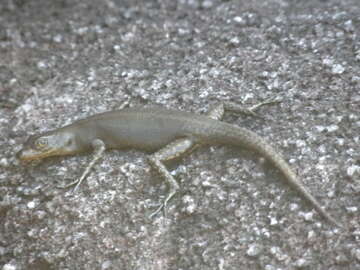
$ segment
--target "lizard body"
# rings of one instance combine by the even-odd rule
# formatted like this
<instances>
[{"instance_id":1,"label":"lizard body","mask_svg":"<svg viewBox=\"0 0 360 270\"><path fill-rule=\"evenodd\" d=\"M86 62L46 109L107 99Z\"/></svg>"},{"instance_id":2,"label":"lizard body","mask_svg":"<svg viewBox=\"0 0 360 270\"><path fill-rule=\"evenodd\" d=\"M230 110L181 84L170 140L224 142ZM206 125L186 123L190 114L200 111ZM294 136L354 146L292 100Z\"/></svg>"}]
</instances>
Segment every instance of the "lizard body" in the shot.
<instances>
[{"instance_id":1,"label":"lizard body","mask_svg":"<svg viewBox=\"0 0 360 270\"><path fill-rule=\"evenodd\" d=\"M106 149L121 149L130 148L153 152L158 151L149 156L149 161L152 166L157 169L167 182L169 186L169 193L163 204L154 214L164 208L169 200L173 197L179 187L176 181L167 170L163 163L188 151L198 144L207 144L214 145L221 144L237 146L252 150L263 156L284 175L287 182L292 186L328 221L340 227L339 223L323 209L317 201L299 180L288 164L274 148L261 137L250 130L219 121L225 110L244 112L244 109L237 105L231 104L222 104L210 112L208 116L179 111L158 108L136 109L132 108L98 114L75 122L67 126L30 137L18 154L18 158L24 161L44 158L49 156L74 154L94 150L95 154L93 159L85 170L80 179L74 183L78 186L88 173L93 165L102 155Z\"/></svg>"}]
</instances>

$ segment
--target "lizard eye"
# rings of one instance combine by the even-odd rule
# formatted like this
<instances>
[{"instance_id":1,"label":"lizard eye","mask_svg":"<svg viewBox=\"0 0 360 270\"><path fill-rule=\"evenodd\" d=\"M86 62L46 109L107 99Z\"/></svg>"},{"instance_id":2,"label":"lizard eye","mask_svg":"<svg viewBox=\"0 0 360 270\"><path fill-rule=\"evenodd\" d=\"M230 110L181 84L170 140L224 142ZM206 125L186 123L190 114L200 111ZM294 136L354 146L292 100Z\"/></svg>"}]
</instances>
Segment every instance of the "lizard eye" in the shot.
<instances>
[{"instance_id":1,"label":"lizard eye","mask_svg":"<svg viewBox=\"0 0 360 270\"><path fill-rule=\"evenodd\" d=\"M71 138L70 137L67 141L66 145L69 146L71 146L73 142L73 139Z\"/></svg>"},{"instance_id":2,"label":"lizard eye","mask_svg":"<svg viewBox=\"0 0 360 270\"><path fill-rule=\"evenodd\" d=\"M34 146L35 144L36 149L39 149L40 150L45 148L48 144L48 142L46 138L39 138L39 139L35 141Z\"/></svg>"}]
</instances>

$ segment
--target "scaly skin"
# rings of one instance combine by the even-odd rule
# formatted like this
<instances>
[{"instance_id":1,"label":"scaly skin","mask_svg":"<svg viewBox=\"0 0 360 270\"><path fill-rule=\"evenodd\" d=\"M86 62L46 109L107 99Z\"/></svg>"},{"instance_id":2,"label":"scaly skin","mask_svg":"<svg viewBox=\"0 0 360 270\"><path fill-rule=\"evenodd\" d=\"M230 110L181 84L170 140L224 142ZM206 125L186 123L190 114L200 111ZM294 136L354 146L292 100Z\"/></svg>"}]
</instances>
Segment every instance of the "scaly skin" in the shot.
<instances>
[{"instance_id":1,"label":"scaly skin","mask_svg":"<svg viewBox=\"0 0 360 270\"><path fill-rule=\"evenodd\" d=\"M274 148L262 138L250 130L219 121L225 109L239 111L232 105L226 107L222 106L211 112L209 116L205 116L184 112L158 108L142 109L126 109L98 114L64 127L35 136L29 138L23 149L18 154L19 159L26 161L44 158L50 156L75 154L95 149L96 157L86 169L80 180L76 182L78 186L89 172L95 161L99 159L105 149L118 149L131 148L148 151L159 151L149 157L150 164L158 170L168 183L170 187L170 192L164 203L156 212L163 209L179 188L177 183L168 172L161 162L181 155L199 143L204 144L221 144L238 146L250 149L265 157L270 162L284 175L288 183L292 186L326 219L337 226L341 227L339 223L324 210L317 201L299 180L288 164Z\"/></svg>"}]
</instances>

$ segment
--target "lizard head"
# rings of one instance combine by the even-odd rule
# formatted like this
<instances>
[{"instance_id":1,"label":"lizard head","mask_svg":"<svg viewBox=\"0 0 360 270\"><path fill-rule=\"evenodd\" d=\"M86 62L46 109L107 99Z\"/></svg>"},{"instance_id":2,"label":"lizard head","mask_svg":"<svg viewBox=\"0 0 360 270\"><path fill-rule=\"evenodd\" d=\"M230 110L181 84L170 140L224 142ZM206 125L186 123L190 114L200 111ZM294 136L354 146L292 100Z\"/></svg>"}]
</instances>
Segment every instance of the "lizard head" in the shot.
<instances>
[{"instance_id":1,"label":"lizard head","mask_svg":"<svg viewBox=\"0 0 360 270\"><path fill-rule=\"evenodd\" d=\"M74 134L67 132L61 132L60 133L58 129L56 133L52 131L43 133L44 134L30 136L23 146L23 148L16 154L17 158L24 162L27 162L35 160L39 160L47 157L54 156L69 155L77 152L75 138Z\"/></svg>"}]
</instances>

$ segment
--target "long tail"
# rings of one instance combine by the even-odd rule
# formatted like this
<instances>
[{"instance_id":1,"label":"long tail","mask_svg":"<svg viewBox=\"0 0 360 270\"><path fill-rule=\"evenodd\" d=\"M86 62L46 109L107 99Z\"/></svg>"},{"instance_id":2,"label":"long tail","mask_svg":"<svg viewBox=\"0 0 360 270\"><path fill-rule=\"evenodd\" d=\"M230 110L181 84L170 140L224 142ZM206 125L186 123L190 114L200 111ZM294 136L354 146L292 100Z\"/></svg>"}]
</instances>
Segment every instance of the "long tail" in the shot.
<instances>
[{"instance_id":1,"label":"long tail","mask_svg":"<svg viewBox=\"0 0 360 270\"><path fill-rule=\"evenodd\" d=\"M209 131L206 135L207 139L214 143L235 145L253 150L263 156L269 161L278 169L281 171L288 183L296 189L307 201L311 203L314 208L327 220L331 223L339 227L343 227L338 222L321 207L319 203L300 181L294 172L288 164L276 150L267 142L261 137L255 133L247 129L238 127L226 123L222 123L225 124L220 126L216 129L208 130Z\"/></svg>"}]
</instances>

